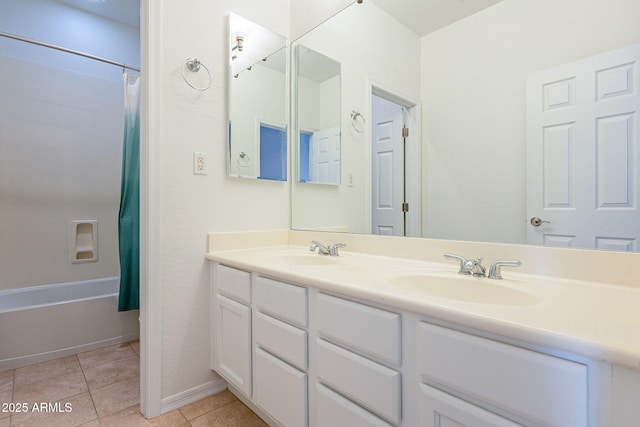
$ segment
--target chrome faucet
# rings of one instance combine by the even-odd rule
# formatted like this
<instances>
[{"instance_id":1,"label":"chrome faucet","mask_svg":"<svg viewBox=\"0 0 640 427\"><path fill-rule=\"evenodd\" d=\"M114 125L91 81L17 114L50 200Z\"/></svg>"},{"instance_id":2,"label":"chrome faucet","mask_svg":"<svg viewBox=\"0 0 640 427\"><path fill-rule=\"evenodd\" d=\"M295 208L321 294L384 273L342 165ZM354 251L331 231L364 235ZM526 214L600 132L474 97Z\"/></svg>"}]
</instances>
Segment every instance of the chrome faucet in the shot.
<instances>
[{"instance_id":1,"label":"chrome faucet","mask_svg":"<svg viewBox=\"0 0 640 427\"><path fill-rule=\"evenodd\" d=\"M459 274L468 275L472 275L477 277L481 276L485 276L486 272L485 267L481 263L483 258L479 257L475 260L473 259L467 260L465 257L458 255L446 253L444 255L445 258L456 260L459 261L460 265Z\"/></svg>"},{"instance_id":2,"label":"chrome faucet","mask_svg":"<svg viewBox=\"0 0 640 427\"><path fill-rule=\"evenodd\" d=\"M346 247L346 244L344 243L336 243L332 245L330 249L330 255L333 256L339 256L339 254L338 249L341 248Z\"/></svg>"},{"instance_id":3,"label":"chrome faucet","mask_svg":"<svg viewBox=\"0 0 640 427\"><path fill-rule=\"evenodd\" d=\"M492 263L487 274L486 268L482 264L482 258L472 259L467 260L465 257L453 254L445 253L443 257L459 261L460 265L459 274L468 275L472 275L476 277L487 277L491 279L502 279L500 267L505 266L520 266L521 262L518 260L498 260Z\"/></svg>"},{"instance_id":4,"label":"chrome faucet","mask_svg":"<svg viewBox=\"0 0 640 427\"><path fill-rule=\"evenodd\" d=\"M482 264L482 258L472 259L467 260L465 257L458 255L446 253L444 255L445 258L456 260L459 261L460 265L459 274L468 275L472 275L476 277L484 277L486 274L486 268Z\"/></svg>"},{"instance_id":5,"label":"chrome faucet","mask_svg":"<svg viewBox=\"0 0 640 427\"><path fill-rule=\"evenodd\" d=\"M313 252L317 249L318 249L318 253L322 255L329 255L331 252L331 248L327 246L321 242L320 241L312 240L311 244L309 248L310 251Z\"/></svg>"},{"instance_id":6,"label":"chrome faucet","mask_svg":"<svg viewBox=\"0 0 640 427\"><path fill-rule=\"evenodd\" d=\"M486 268L481 264L483 257L479 257L476 259L466 260L465 267L466 271L470 272L474 277L486 277Z\"/></svg>"},{"instance_id":7,"label":"chrome faucet","mask_svg":"<svg viewBox=\"0 0 640 427\"><path fill-rule=\"evenodd\" d=\"M501 270L501 266L520 266L521 262L518 260L497 260L491 264L488 275L488 278L493 279L498 279L498 280L502 279Z\"/></svg>"},{"instance_id":8,"label":"chrome faucet","mask_svg":"<svg viewBox=\"0 0 640 427\"><path fill-rule=\"evenodd\" d=\"M313 240L310 245L309 250L313 252L318 248L318 253L322 255L339 256L338 248L346 247L346 243L336 243L332 245L328 246L317 240Z\"/></svg>"}]
</instances>

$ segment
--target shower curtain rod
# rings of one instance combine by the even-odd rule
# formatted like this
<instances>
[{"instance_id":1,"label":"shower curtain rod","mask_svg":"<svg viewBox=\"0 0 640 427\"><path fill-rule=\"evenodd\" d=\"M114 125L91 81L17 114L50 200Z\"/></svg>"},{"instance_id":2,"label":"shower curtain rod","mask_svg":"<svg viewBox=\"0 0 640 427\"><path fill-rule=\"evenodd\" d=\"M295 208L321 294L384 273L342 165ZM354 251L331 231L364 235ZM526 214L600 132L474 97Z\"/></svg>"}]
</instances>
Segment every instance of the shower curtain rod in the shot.
<instances>
[{"instance_id":1,"label":"shower curtain rod","mask_svg":"<svg viewBox=\"0 0 640 427\"><path fill-rule=\"evenodd\" d=\"M114 65L134 71L139 72L141 70L125 64L113 61L100 57L96 56L70 49L47 43L11 34L10 33L0 32L0 36L37 45L80 56L91 59Z\"/></svg>"}]
</instances>

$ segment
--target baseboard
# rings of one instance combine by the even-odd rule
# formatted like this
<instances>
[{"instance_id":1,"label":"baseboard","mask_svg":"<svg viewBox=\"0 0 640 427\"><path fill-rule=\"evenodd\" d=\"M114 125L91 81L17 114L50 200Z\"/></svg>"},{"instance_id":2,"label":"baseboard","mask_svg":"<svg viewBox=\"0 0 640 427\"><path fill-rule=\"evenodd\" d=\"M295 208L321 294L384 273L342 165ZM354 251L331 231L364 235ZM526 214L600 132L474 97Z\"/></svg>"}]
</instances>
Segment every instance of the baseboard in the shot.
<instances>
[{"instance_id":1,"label":"baseboard","mask_svg":"<svg viewBox=\"0 0 640 427\"><path fill-rule=\"evenodd\" d=\"M139 339L139 332L129 334L113 338L80 345L41 353L0 360L0 372L2 372L52 360L85 352L117 344L128 342Z\"/></svg>"},{"instance_id":2,"label":"baseboard","mask_svg":"<svg viewBox=\"0 0 640 427\"><path fill-rule=\"evenodd\" d=\"M217 393L224 391L227 387L227 383L222 379L217 379L209 382L162 399L161 404L161 413L163 414L182 407Z\"/></svg>"}]
</instances>

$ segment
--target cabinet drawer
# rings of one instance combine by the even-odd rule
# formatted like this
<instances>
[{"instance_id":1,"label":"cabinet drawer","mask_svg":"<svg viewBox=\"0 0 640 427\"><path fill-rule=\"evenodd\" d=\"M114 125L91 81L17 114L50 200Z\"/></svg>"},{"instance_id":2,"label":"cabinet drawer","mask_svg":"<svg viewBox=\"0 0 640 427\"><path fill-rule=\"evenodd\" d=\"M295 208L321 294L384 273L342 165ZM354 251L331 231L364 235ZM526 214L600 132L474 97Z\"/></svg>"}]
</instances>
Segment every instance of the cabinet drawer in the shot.
<instances>
[{"instance_id":1,"label":"cabinet drawer","mask_svg":"<svg viewBox=\"0 0 640 427\"><path fill-rule=\"evenodd\" d=\"M260 406L284 426L298 427L307 425L307 375L258 348L256 350L254 370L254 387L256 402Z\"/></svg>"},{"instance_id":2,"label":"cabinet drawer","mask_svg":"<svg viewBox=\"0 0 640 427\"><path fill-rule=\"evenodd\" d=\"M215 285L218 292L231 298L244 303L249 304L251 303L251 274L245 271L239 270L222 265L218 265L215 279Z\"/></svg>"},{"instance_id":3,"label":"cabinet drawer","mask_svg":"<svg viewBox=\"0 0 640 427\"><path fill-rule=\"evenodd\" d=\"M307 292L306 288L292 285L261 277L256 278L255 295L255 303L260 310L271 315L301 327L307 327Z\"/></svg>"},{"instance_id":4,"label":"cabinet drawer","mask_svg":"<svg viewBox=\"0 0 640 427\"><path fill-rule=\"evenodd\" d=\"M463 426L488 427L521 427L520 425L462 400L442 392L436 389L420 383L422 420L421 425L428 427L433 427L454 425Z\"/></svg>"},{"instance_id":5,"label":"cabinet drawer","mask_svg":"<svg viewBox=\"0 0 640 427\"><path fill-rule=\"evenodd\" d=\"M418 350L420 371L423 378L459 391L494 406L543 425L587 426L587 369L585 365L558 358L421 322L419 329Z\"/></svg>"},{"instance_id":6,"label":"cabinet drawer","mask_svg":"<svg viewBox=\"0 0 640 427\"><path fill-rule=\"evenodd\" d=\"M307 365L307 332L273 318L260 312L256 312L254 327L254 336L257 344L271 353L281 358L301 370L306 371Z\"/></svg>"},{"instance_id":7,"label":"cabinet drawer","mask_svg":"<svg viewBox=\"0 0 640 427\"><path fill-rule=\"evenodd\" d=\"M398 424L401 416L401 404L400 400L401 378L400 373L349 351L322 340L317 340L317 376L321 382L383 418L394 424Z\"/></svg>"},{"instance_id":8,"label":"cabinet drawer","mask_svg":"<svg viewBox=\"0 0 640 427\"><path fill-rule=\"evenodd\" d=\"M319 294L317 301L317 325L319 333L325 338L360 352L365 353L398 366L401 364L401 315L324 294Z\"/></svg>"},{"instance_id":9,"label":"cabinet drawer","mask_svg":"<svg viewBox=\"0 0 640 427\"><path fill-rule=\"evenodd\" d=\"M391 425L359 406L348 400L324 386L320 384L316 384L317 396L317 420L315 424L319 426L338 426L361 427L391 427Z\"/></svg>"}]
</instances>

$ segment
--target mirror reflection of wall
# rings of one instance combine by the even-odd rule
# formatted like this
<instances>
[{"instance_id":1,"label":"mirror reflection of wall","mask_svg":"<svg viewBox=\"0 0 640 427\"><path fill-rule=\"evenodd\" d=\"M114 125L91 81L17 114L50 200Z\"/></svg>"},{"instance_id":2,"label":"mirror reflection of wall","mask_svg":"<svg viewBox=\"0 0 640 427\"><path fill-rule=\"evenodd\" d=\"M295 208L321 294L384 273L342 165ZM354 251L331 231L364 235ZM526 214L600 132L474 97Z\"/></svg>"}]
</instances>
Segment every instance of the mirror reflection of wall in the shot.
<instances>
[{"instance_id":1,"label":"mirror reflection of wall","mask_svg":"<svg viewBox=\"0 0 640 427\"><path fill-rule=\"evenodd\" d=\"M298 139L298 181L304 183L329 184L336 185L340 184L341 167L340 163L341 147L340 115L341 111L341 86L340 63L322 54L302 45L296 45L295 50L296 59L297 117Z\"/></svg>"},{"instance_id":2,"label":"mirror reflection of wall","mask_svg":"<svg viewBox=\"0 0 640 427\"><path fill-rule=\"evenodd\" d=\"M578 5L572 0L505 0L485 3L485 8L426 29L420 27L420 14L402 1L373 0L352 5L303 37L305 45L316 48L315 44L327 40L335 50L322 51L341 61L343 82L342 109L361 111L371 123L368 81L420 99L421 162L422 237L521 244L531 242L527 235L532 227L528 211L527 134L527 80L533 74L560 67L640 43L640 28L635 17L640 16L640 3L634 0L586 1ZM370 186L370 172L357 164L370 162L371 154L364 149L371 139L371 128L360 137L348 133L343 125L342 152L343 170L353 172L354 188L342 188L334 194L322 194L315 205L307 188L293 185L292 221L294 228L322 228L326 225L344 224L349 231L370 233L371 226L362 230L356 221L365 224L369 221L371 204L359 187ZM596 240L584 245L557 228L559 222L552 220L533 231L556 236L554 245L611 249L613 245L600 246ZM630 191L618 190L637 202L627 204L637 210L640 186L637 157L627 157L628 173L621 181ZM626 132L621 124L619 138L606 147L628 147L620 153L639 153L637 132ZM637 65L619 75L637 83ZM583 155L587 149L569 145L568 158ZM328 216L324 222L314 214L316 209L343 213ZM637 238L623 250L640 250ZM638 125L637 101L629 111ZM405 10L405 16L396 15L391 6ZM596 205L596 188L591 188L592 206ZM614 85L625 86L624 78ZM450 16L444 13L430 16Z\"/></svg>"},{"instance_id":3,"label":"mirror reflection of wall","mask_svg":"<svg viewBox=\"0 0 640 427\"><path fill-rule=\"evenodd\" d=\"M287 51L285 38L267 29L236 14L230 13L230 40L229 128L229 176L286 181L287 177L287 106L286 102L287 86Z\"/></svg>"},{"instance_id":4,"label":"mirror reflection of wall","mask_svg":"<svg viewBox=\"0 0 640 427\"><path fill-rule=\"evenodd\" d=\"M419 58L420 39L414 32L395 20L387 13L368 1L361 4L354 4L299 39L295 43L322 54L340 64L340 76L341 86L339 107L334 110L340 114L338 124L340 128L340 158L341 176L339 185L307 185L294 180L292 195L292 227L299 229L315 229L347 231L357 233L370 233L372 229L371 206L371 131L372 119L370 101L373 86L388 90L399 98L407 100L414 98L420 91ZM355 125L351 114L355 111L362 115L355 118ZM300 96L294 94L296 103L302 101ZM303 132L303 118L297 118ZM301 91L299 85L293 91ZM410 159L418 159L414 154Z\"/></svg>"}]
</instances>

